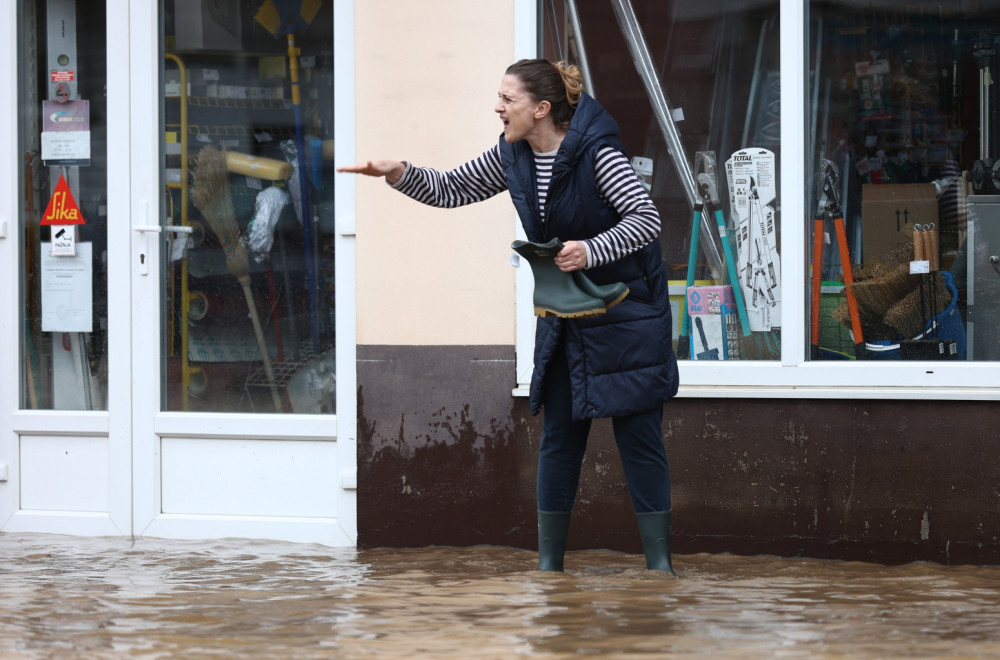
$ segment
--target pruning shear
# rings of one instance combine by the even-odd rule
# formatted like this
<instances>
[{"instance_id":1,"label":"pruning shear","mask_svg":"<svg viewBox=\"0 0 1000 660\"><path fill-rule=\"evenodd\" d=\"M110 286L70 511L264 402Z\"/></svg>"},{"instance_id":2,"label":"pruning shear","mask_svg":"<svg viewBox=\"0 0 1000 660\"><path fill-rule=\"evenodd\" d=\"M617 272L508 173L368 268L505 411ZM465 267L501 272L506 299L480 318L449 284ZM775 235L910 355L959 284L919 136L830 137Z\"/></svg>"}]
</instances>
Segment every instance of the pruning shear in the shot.
<instances>
[{"instance_id":1,"label":"pruning shear","mask_svg":"<svg viewBox=\"0 0 1000 660\"><path fill-rule=\"evenodd\" d=\"M732 252L732 246L727 236L726 221L722 211L718 188L718 182L715 152L695 152L695 166L696 180L704 205L713 208L719 234L723 247L729 281L732 286L734 298L737 308L743 336L751 336L751 330L745 302L741 286L735 258Z\"/></svg>"},{"instance_id":2,"label":"pruning shear","mask_svg":"<svg viewBox=\"0 0 1000 660\"><path fill-rule=\"evenodd\" d=\"M694 170L699 196L695 198L685 293L680 334L678 344L678 358L688 358L690 349L691 321L687 303L687 292L694 284L699 248L699 236L703 212L706 205L715 209L716 221L722 241L729 278L732 285L744 336L750 335L750 327L735 265L731 252L731 247L726 234L725 220L722 214L716 175L716 161L714 152L696 152Z\"/></svg>"},{"instance_id":3,"label":"pruning shear","mask_svg":"<svg viewBox=\"0 0 1000 660\"><path fill-rule=\"evenodd\" d=\"M819 359L819 333L823 248L826 221L833 219L843 274L855 348L855 357L862 360L865 356L865 346L856 297L851 288L854 281L839 193L839 170L832 161L821 159L817 179L817 211L814 222L812 277L811 324L811 359Z\"/></svg>"}]
</instances>

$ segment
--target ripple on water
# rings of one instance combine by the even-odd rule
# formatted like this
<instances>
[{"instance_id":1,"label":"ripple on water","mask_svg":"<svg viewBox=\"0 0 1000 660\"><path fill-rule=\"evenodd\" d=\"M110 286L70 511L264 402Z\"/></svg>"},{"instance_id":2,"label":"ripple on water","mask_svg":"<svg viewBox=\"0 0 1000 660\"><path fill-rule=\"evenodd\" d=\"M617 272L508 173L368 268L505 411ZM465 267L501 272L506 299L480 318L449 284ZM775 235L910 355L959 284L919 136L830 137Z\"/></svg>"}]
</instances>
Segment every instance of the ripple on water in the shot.
<instances>
[{"instance_id":1,"label":"ripple on water","mask_svg":"<svg viewBox=\"0 0 1000 660\"><path fill-rule=\"evenodd\" d=\"M679 577L644 570L642 556L603 551L569 552L566 574L538 573L535 552L498 547L357 550L250 540L191 541L91 539L46 535L0 536L0 658L116 657L431 658L561 658L583 655L617 658L662 657L900 658L988 657L1000 654L1000 568L922 564L891 567L855 562L720 555L675 556Z\"/></svg>"}]
</instances>

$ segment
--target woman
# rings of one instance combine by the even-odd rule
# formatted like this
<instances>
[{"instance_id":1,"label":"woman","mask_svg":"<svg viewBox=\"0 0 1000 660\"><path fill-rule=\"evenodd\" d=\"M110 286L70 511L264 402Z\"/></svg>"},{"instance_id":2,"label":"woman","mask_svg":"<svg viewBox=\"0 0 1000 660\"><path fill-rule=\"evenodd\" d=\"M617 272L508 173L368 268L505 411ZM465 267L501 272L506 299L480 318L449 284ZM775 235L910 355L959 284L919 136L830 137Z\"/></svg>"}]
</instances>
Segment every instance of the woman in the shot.
<instances>
[{"instance_id":1,"label":"woman","mask_svg":"<svg viewBox=\"0 0 1000 660\"><path fill-rule=\"evenodd\" d=\"M673 572L670 557L670 490L668 465L662 441L662 404L676 394L679 377L671 344L672 327L667 278L657 239L660 229L659 214L631 167L618 138L619 126L594 99L582 92L582 77L576 66L539 59L518 61L507 69L501 84L495 109L504 125L501 140L481 156L447 173L396 161L378 159L339 170L384 177L390 185L420 202L441 207L453 207L484 200L508 189L529 240L540 244L559 237L564 245L554 260L563 272L587 269L588 278L599 285L625 281L630 294L603 315L585 318L538 318L530 399L532 414L545 410L537 479L539 549L539 569L561 572L571 512L592 419L610 416L642 536L647 568Z\"/></svg>"}]
</instances>

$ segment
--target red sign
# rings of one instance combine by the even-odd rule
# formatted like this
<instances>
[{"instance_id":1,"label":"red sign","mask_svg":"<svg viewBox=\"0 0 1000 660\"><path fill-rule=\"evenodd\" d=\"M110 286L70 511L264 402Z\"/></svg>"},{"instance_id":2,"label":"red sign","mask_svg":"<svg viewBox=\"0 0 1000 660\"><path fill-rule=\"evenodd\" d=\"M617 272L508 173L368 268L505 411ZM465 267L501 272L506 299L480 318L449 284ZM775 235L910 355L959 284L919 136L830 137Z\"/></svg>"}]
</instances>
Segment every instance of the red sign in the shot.
<instances>
[{"instance_id":1,"label":"red sign","mask_svg":"<svg viewBox=\"0 0 1000 660\"><path fill-rule=\"evenodd\" d=\"M75 77L75 72L71 70L60 71L58 70L51 70L51 82L73 82Z\"/></svg>"},{"instance_id":2,"label":"red sign","mask_svg":"<svg viewBox=\"0 0 1000 660\"><path fill-rule=\"evenodd\" d=\"M70 191L65 178L61 175L55 191L50 200L40 223L42 226L55 225L82 225L86 223Z\"/></svg>"}]
</instances>

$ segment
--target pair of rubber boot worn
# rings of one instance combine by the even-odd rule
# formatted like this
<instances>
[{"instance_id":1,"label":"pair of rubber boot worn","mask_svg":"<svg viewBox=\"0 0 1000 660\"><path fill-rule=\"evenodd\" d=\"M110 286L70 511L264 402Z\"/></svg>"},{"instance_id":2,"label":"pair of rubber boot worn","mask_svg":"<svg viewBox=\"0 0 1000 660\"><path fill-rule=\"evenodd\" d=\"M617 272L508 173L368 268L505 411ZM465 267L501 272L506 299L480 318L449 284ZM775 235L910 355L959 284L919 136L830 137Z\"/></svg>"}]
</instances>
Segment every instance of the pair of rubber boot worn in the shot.
<instances>
[{"instance_id":1,"label":"pair of rubber boot worn","mask_svg":"<svg viewBox=\"0 0 1000 660\"><path fill-rule=\"evenodd\" d=\"M533 298L535 314L540 317L553 316L576 318L603 314L626 297L629 292L627 285L622 282L596 286L582 271L562 272L553 259L563 248L562 242L557 238L545 243L535 243L517 240L512 243L511 248L530 263L535 284ZM666 571L673 574L670 552L671 512L636 513L648 569ZM562 571L571 512L538 512L539 569L543 571Z\"/></svg>"},{"instance_id":2,"label":"pair of rubber boot worn","mask_svg":"<svg viewBox=\"0 0 1000 660\"><path fill-rule=\"evenodd\" d=\"M671 511L636 513L647 569L665 571L675 575L672 567L670 548L671 524ZM563 571L564 556L571 512L538 512L539 571Z\"/></svg>"},{"instance_id":3,"label":"pair of rubber boot worn","mask_svg":"<svg viewBox=\"0 0 1000 660\"><path fill-rule=\"evenodd\" d=\"M512 243L511 248L529 262L535 282L533 298L535 315L540 317L553 316L575 318L599 315L604 313L627 296L629 292L627 285L622 282L596 286L582 271L562 272L553 259L564 246L558 237L546 243L533 243L519 240Z\"/></svg>"}]
</instances>

